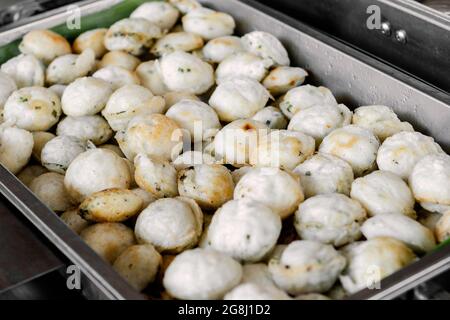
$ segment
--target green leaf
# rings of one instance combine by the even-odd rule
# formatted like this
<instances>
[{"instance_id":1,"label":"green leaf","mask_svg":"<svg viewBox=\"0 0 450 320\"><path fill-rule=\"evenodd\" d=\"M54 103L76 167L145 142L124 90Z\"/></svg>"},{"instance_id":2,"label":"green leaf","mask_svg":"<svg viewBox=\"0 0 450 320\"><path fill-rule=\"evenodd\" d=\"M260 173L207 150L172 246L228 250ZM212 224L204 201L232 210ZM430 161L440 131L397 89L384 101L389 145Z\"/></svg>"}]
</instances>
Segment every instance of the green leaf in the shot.
<instances>
[{"instance_id":1,"label":"green leaf","mask_svg":"<svg viewBox=\"0 0 450 320\"><path fill-rule=\"evenodd\" d=\"M67 38L71 42L80 34L86 31L97 28L107 28L117 21L126 18L141 4L150 0L125 0L124 0L124 1L107 9L81 18L81 29L76 29L70 30L65 23L52 28L50 29ZM0 48L0 65L20 53L18 47L20 43L21 39L19 39L1 47ZM159 0L151 0L149 1L161 1Z\"/></svg>"}]
</instances>

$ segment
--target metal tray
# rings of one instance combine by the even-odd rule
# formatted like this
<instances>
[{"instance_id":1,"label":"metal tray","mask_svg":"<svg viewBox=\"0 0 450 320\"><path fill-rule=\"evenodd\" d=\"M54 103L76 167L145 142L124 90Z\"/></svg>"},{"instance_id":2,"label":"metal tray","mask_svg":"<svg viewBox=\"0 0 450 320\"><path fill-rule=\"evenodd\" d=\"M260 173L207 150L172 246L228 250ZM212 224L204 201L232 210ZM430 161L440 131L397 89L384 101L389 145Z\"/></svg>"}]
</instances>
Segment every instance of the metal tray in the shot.
<instances>
[{"instance_id":1,"label":"metal tray","mask_svg":"<svg viewBox=\"0 0 450 320\"><path fill-rule=\"evenodd\" d=\"M238 25L237 33L241 34L254 30L268 31L280 39L288 49L293 65L302 66L311 73L309 83L319 83L330 88L338 99L351 107L377 103L391 106L403 119L411 122L418 130L434 137L448 153L450 149L450 96L439 91L314 30L297 21L270 9L252 0L228 0L224 1L200 0L203 5L232 14ZM49 209L42 203L13 175L0 165L0 191L47 237L75 264L79 266L83 274L83 291L90 298L119 299L144 299L145 296L135 291L105 262L99 257ZM450 267L450 246L442 246L411 265L382 280L380 290L363 290L348 298L351 299L386 299L394 297ZM129 0L115 7L103 11L111 5L111 1L103 0L80 7L88 28L104 26L113 22L111 17L119 19L135 6L145 1ZM31 29L38 28L51 28L64 22L69 13L62 12L29 25L25 25L0 35L0 42L6 36L9 42L19 38ZM0 48L0 60L15 52L16 43ZM58 25L56 30L70 37L77 35L74 30L69 31ZM101 11L103 19L88 15Z\"/></svg>"}]
</instances>

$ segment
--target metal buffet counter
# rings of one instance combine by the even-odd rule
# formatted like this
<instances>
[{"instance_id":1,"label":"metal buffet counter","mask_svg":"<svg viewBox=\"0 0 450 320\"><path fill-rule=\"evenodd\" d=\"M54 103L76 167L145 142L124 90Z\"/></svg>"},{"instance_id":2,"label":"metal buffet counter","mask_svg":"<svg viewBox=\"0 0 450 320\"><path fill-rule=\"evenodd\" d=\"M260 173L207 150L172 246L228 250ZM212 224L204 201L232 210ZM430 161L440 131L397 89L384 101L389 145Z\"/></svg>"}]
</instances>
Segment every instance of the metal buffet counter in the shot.
<instances>
[{"instance_id":1,"label":"metal buffet counter","mask_svg":"<svg viewBox=\"0 0 450 320\"><path fill-rule=\"evenodd\" d=\"M447 76L449 63L448 47L446 56L435 57L428 65L432 71L423 73L419 67L415 74L406 61L403 65L395 65L397 50L388 50L390 54L380 58L360 38L361 48L347 38L341 41L337 34L331 34L328 29L323 31L302 22L301 10L305 10L305 20L314 18L313 14L318 12L320 5L306 8L308 1L282 1L227 0L223 1L201 0L202 5L232 14L238 25L237 32L241 34L254 30L268 31L281 40L288 50L293 63L311 71L310 84L319 83L330 88L339 100L352 107L376 103L390 105L401 118L410 122L422 132L434 137L448 153L450 149L450 97L448 93L448 79L444 84L441 75L443 70ZM0 253L0 299L5 290L43 274L57 270L63 275L66 265L77 264L82 272L82 294L87 298L116 299L146 299L145 295L138 293L130 286L105 262L99 257L51 211L43 204L14 176L0 165L0 190L4 209L0 208L0 238L3 245L10 248ZM391 299L397 297L420 284L450 269L450 244L439 248L412 264L382 280L380 290L362 290L348 299ZM0 30L0 46L5 46L34 28L50 28L64 23L69 13L60 8L48 13L28 18L26 23L14 22L13 28ZM79 1L81 13L85 16L108 9L119 0ZM278 10L287 9L295 3L304 4L288 10L293 17L289 16L265 6L261 2L274 6L275 1ZM22 252L25 256L15 256L15 244L30 248L32 253ZM17 263L18 272L11 276L8 272L11 263ZM450 23L441 17L440 27L449 28ZM33 227L23 221L19 226L20 215L26 217ZM408 33L409 44L414 44L414 37ZM442 36L445 42L450 37L448 32ZM17 262L4 258L8 256L17 258ZM417 52L410 45L412 57ZM387 1L374 1L386 6ZM330 21L328 28L338 22ZM383 35L377 34L377 38L384 40ZM435 74L435 79L431 79L431 73ZM15 243L20 238L23 243ZM7 280L16 277L13 281Z\"/></svg>"}]
</instances>

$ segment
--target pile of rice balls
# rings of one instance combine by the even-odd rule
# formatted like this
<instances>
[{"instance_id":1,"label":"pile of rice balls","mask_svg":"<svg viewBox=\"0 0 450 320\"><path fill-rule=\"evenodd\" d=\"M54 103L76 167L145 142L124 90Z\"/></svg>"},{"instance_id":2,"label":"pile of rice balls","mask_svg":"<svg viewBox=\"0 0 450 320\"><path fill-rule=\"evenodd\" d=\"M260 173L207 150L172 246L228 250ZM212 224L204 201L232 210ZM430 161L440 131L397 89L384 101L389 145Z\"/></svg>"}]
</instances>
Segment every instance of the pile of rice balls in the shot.
<instances>
[{"instance_id":1,"label":"pile of rice balls","mask_svg":"<svg viewBox=\"0 0 450 320\"><path fill-rule=\"evenodd\" d=\"M196 0L171 0L167 2L148 2L141 5L127 18L116 22L108 29L95 29L83 33L71 44L63 37L49 30L34 30L24 36L19 48L22 53L1 65L0 77L0 108L2 112L0 135L0 162L12 172L92 248L135 288L153 298L174 299L340 299L370 285L370 279L386 277L430 251L450 235L450 158L433 139L414 130L411 124L401 121L389 107L378 105L360 106L353 111L337 102L330 89L303 84L308 74L303 68L291 67L287 52L278 39L266 32L256 31L234 37L235 21L229 14L202 7ZM200 144L201 148L187 150L184 141L187 133L191 146Z\"/></svg>"}]
</instances>

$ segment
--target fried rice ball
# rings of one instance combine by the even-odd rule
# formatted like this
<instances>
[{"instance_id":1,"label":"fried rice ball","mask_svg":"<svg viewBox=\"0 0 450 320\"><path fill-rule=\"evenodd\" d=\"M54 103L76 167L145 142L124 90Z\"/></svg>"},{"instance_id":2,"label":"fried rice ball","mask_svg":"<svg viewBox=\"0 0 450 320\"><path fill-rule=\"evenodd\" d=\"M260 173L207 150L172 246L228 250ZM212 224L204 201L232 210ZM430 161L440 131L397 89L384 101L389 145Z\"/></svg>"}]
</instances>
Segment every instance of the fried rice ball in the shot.
<instances>
[{"instance_id":1,"label":"fried rice ball","mask_svg":"<svg viewBox=\"0 0 450 320\"><path fill-rule=\"evenodd\" d=\"M415 165L409 178L409 184L413 192L415 199L420 203L423 208L432 212L444 213L450 210L450 156L444 153L434 153L423 158Z\"/></svg>"},{"instance_id":2,"label":"fried rice ball","mask_svg":"<svg viewBox=\"0 0 450 320\"><path fill-rule=\"evenodd\" d=\"M243 119L250 118L264 108L270 96L267 90L258 82L252 79L246 78L232 78L220 83L213 93L209 100L210 105L217 113L221 121L227 122L231 122L238 119Z\"/></svg>"},{"instance_id":3,"label":"fried rice ball","mask_svg":"<svg viewBox=\"0 0 450 320\"><path fill-rule=\"evenodd\" d=\"M362 225L361 230L367 240L379 237L389 237L397 239L404 243L414 251L420 253L425 253L434 249L436 244L433 232L416 221L406 216L397 214L380 214L382 215L377 215L369 219Z\"/></svg>"},{"instance_id":4,"label":"fried rice ball","mask_svg":"<svg viewBox=\"0 0 450 320\"><path fill-rule=\"evenodd\" d=\"M136 244L136 242L133 231L122 223L99 223L88 227L83 230L80 235L83 240L102 258L106 261L111 264L128 248Z\"/></svg>"},{"instance_id":5,"label":"fried rice ball","mask_svg":"<svg viewBox=\"0 0 450 320\"><path fill-rule=\"evenodd\" d=\"M104 149L92 149L84 152L77 156L71 163L66 171L64 183L67 190L71 197L77 202L81 202L88 196L96 192L111 188L128 189L131 181L130 171L128 166L124 159L118 156L112 151Z\"/></svg>"},{"instance_id":6,"label":"fried rice ball","mask_svg":"<svg viewBox=\"0 0 450 320\"><path fill-rule=\"evenodd\" d=\"M180 13L172 4L165 2L150 2L144 3L139 6L131 13L130 18L143 18L156 25L163 30L170 30L174 26L178 19Z\"/></svg>"},{"instance_id":7,"label":"fried rice ball","mask_svg":"<svg viewBox=\"0 0 450 320\"><path fill-rule=\"evenodd\" d=\"M104 55L102 59L99 64L99 68L103 68L109 66L115 66L123 68L130 71L134 71L141 62L138 58L126 52L122 51L110 51Z\"/></svg>"},{"instance_id":8,"label":"fried rice ball","mask_svg":"<svg viewBox=\"0 0 450 320\"><path fill-rule=\"evenodd\" d=\"M273 65L280 66L290 66L290 60L287 51L279 40L274 36L266 32L260 31L254 31L244 35L242 38L243 44L246 50L263 58L264 59L270 59Z\"/></svg>"},{"instance_id":9,"label":"fried rice ball","mask_svg":"<svg viewBox=\"0 0 450 320\"><path fill-rule=\"evenodd\" d=\"M352 166L355 176L358 177L371 172L376 168L377 151L380 145L378 138L369 130L353 125L348 125L334 130L324 138L319 148L320 152L332 154L348 162Z\"/></svg>"},{"instance_id":10,"label":"fried rice ball","mask_svg":"<svg viewBox=\"0 0 450 320\"><path fill-rule=\"evenodd\" d=\"M102 110L102 114L106 119L113 130L116 131L125 130L133 117L156 113L162 113L165 109L165 102L163 98L159 96L154 96L150 90L139 85L133 84L129 84L118 89L112 94L107 103L105 108Z\"/></svg>"},{"instance_id":11,"label":"fried rice ball","mask_svg":"<svg viewBox=\"0 0 450 320\"><path fill-rule=\"evenodd\" d=\"M15 82L18 88L21 88L35 86L43 86L45 77L45 69L42 62L32 55L28 54L22 54L8 60L8 61L1 65L1 71L11 77Z\"/></svg>"},{"instance_id":12,"label":"fried rice ball","mask_svg":"<svg viewBox=\"0 0 450 320\"><path fill-rule=\"evenodd\" d=\"M42 165L50 171L62 174L65 174L66 171L71 162L80 154L86 151L86 142L72 136L59 135L46 143L41 152L41 159Z\"/></svg>"},{"instance_id":13,"label":"fried rice ball","mask_svg":"<svg viewBox=\"0 0 450 320\"><path fill-rule=\"evenodd\" d=\"M267 59L265 60L254 54L247 52L239 52L229 56L222 61L218 66L215 72L216 79L216 83L220 84L229 79L237 77L244 78L249 78L254 80L258 82L261 82L267 74L269 68L271 64L271 61Z\"/></svg>"},{"instance_id":14,"label":"fried rice ball","mask_svg":"<svg viewBox=\"0 0 450 320\"><path fill-rule=\"evenodd\" d=\"M188 32L194 33L199 35L206 40L210 40L219 37L233 34L235 27L235 21L230 15L210 9L201 7L190 11L185 15L182 18L183 29Z\"/></svg>"},{"instance_id":15,"label":"fried rice ball","mask_svg":"<svg viewBox=\"0 0 450 320\"><path fill-rule=\"evenodd\" d=\"M173 120L182 128L188 131L191 141L195 143L196 142L203 141L215 135L221 127L218 116L212 107L200 101L186 100L182 100L174 105L166 112L166 116Z\"/></svg>"},{"instance_id":16,"label":"fried rice ball","mask_svg":"<svg viewBox=\"0 0 450 320\"><path fill-rule=\"evenodd\" d=\"M308 75L308 74L304 69L296 67L280 66L271 70L265 78L262 83L268 90L272 95L277 96L287 93L290 90L296 87L302 85Z\"/></svg>"},{"instance_id":17,"label":"fried rice ball","mask_svg":"<svg viewBox=\"0 0 450 320\"><path fill-rule=\"evenodd\" d=\"M94 115L90 116L86 116L74 117L70 116L66 117L58 123L56 131L57 135L65 135L75 137L83 141L90 141L96 145L100 145L108 141L112 136L113 132L107 122L104 118L98 115Z\"/></svg>"},{"instance_id":18,"label":"fried rice ball","mask_svg":"<svg viewBox=\"0 0 450 320\"><path fill-rule=\"evenodd\" d=\"M89 48L93 50L96 58L101 58L107 51L104 45L104 38L106 34L107 30L106 28L96 28L98 29L93 29L82 33L75 39L72 46L74 53L81 54L85 49Z\"/></svg>"},{"instance_id":19,"label":"fried rice ball","mask_svg":"<svg viewBox=\"0 0 450 320\"><path fill-rule=\"evenodd\" d=\"M207 63L191 54L181 51L176 51L163 56L160 60L159 66L163 80L169 91L181 91L199 95L204 93L212 87L214 83L214 77L213 68Z\"/></svg>"},{"instance_id":20,"label":"fried rice ball","mask_svg":"<svg viewBox=\"0 0 450 320\"><path fill-rule=\"evenodd\" d=\"M157 40L153 46L150 51L152 53L156 56L160 57L175 51L181 51L190 52L202 48L204 43L203 39L198 35L191 33L182 31L180 32L173 32L168 34Z\"/></svg>"},{"instance_id":21,"label":"fried rice ball","mask_svg":"<svg viewBox=\"0 0 450 320\"><path fill-rule=\"evenodd\" d=\"M356 109L353 116L352 123L370 130L382 141L391 136L399 132L406 131L412 132L414 130L411 124L407 122L403 122L398 119L398 117L393 110L386 106L380 105L373 105L369 106L363 106Z\"/></svg>"},{"instance_id":22,"label":"fried rice ball","mask_svg":"<svg viewBox=\"0 0 450 320\"><path fill-rule=\"evenodd\" d=\"M76 117L94 115L101 111L105 106L113 92L111 85L104 80L92 77L84 77L75 80L74 82L70 83L64 91L61 101L63 111L66 115Z\"/></svg>"},{"instance_id":23,"label":"fried rice ball","mask_svg":"<svg viewBox=\"0 0 450 320\"><path fill-rule=\"evenodd\" d=\"M210 249L199 249L188 250L175 257L173 261L166 270L163 281L164 286L171 296L180 299L198 300L217 299L221 298L241 281L242 273L242 268L240 264L229 256Z\"/></svg>"},{"instance_id":24,"label":"fried rice ball","mask_svg":"<svg viewBox=\"0 0 450 320\"><path fill-rule=\"evenodd\" d=\"M13 92L4 105L4 120L13 123L18 127L30 131L46 131L58 122L61 113L61 103L59 97L52 91L47 88L39 87L26 87Z\"/></svg>"},{"instance_id":25,"label":"fried rice ball","mask_svg":"<svg viewBox=\"0 0 450 320\"><path fill-rule=\"evenodd\" d=\"M266 206L258 202L251 199L239 199L237 200L232 200L223 205L214 215L208 229L206 240L208 247L227 254L238 260L252 262L256 262L261 260L274 248L281 231L281 219L279 215Z\"/></svg>"},{"instance_id":26,"label":"fried rice ball","mask_svg":"<svg viewBox=\"0 0 450 320\"><path fill-rule=\"evenodd\" d=\"M276 285L292 295L297 295L309 293L319 293L328 291L336 281L339 275L345 267L346 261L344 257L340 254L330 245L326 245L318 242L306 240L297 240L292 242L281 252L279 257L272 258L269 262L269 270Z\"/></svg>"},{"instance_id":27,"label":"fried rice ball","mask_svg":"<svg viewBox=\"0 0 450 320\"><path fill-rule=\"evenodd\" d=\"M133 72L124 68L112 65L109 65L98 70L91 76L98 79L106 80L112 87L114 91L119 88L128 84L140 84L140 80L138 76Z\"/></svg>"},{"instance_id":28,"label":"fried rice ball","mask_svg":"<svg viewBox=\"0 0 450 320\"><path fill-rule=\"evenodd\" d=\"M366 212L359 202L339 193L332 193L328 194L323 194L312 197L301 203L295 215L295 220L294 225L301 239L317 241L327 244L331 244L335 246L341 246L359 239L361 236L360 226L366 219Z\"/></svg>"},{"instance_id":29,"label":"fried rice ball","mask_svg":"<svg viewBox=\"0 0 450 320\"><path fill-rule=\"evenodd\" d=\"M114 23L108 30L104 38L104 46L110 51L122 50L134 55L140 55L144 53L146 49L150 48L153 42L153 39L161 37L161 28L155 24L143 18L135 17L131 17L120 20Z\"/></svg>"},{"instance_id":30,"label":"fried rice ball","mask_svg":"<svg viewBox=\"0 0 450 320\"><path fill-rule=\"evenodd\" d=\"M303 191L298 178L278 168L255 168L244 175L239 181L234 191L234 199L252 199L260 202L279 214L282 219L287 217L294 213L298 206L304 199Z\"/></svg>"},{"instance_id":31,"label":"fried rice ball","mask_svg":"<svg viewBox=\"0 0 450 320\"><path fill-rule=\"evenodd\" d=\"M345 161L337 157L330 154L318 153L309 158L294 169L293 172L301 177L300 179L306 198L321 194L334 193L341 193L349 196L354 177L352 167Z\"/></svg>"},{"instance_id":32,"label":"fried rice ball","mask_svg":"<svg viewBox=\"0 0 450 320\"><path fill-rule=\"evenodd\" d=\"M195 246L198 242L202 232L203 214L199 206L192 199L181 197L171 198L159 199L152 203L140 213L136 222L135 229L135 233L139 243L143 244L148 243L154 245L159 252L170 253L178 253Z\"/></svg>"},{"instance_id":33,"label":"fried rice ball","mask_svg":"<svg viewBox=\"0 0 450 320\"><path fill-rule=\"evenodd\" d=\"M132 287L139 291L141 291L147 287L151 283L155 280L159 269L162 263L162 258L152 245L148 244L142 245L134 245L129 247L124 251L120 255L114 262L113 267Z\"/></svg>"},{"instance_id":34,"label":"fried rice ball","mask_svg":"<svg viewBox=\"0 0 450 320\"><path fill-rule=\"evenodd\" d=\"M370 216L373 216L381 214L402 214L413 218L416 216L414 208L415 201L412 193L407 184L398 176L388 171L377 170L370 174L355 180L352 185L351 194L352 198L359 201L365 208Z\"/></svg>"},{"instance_id":35,"label":"fried rice ball","mask_svg":"<svg viewBox=\"0 0 450 320\"><path fill-rule=\"evenodd\" d=\"M71 53L71 47L68 41L62 36L50 30L32 30L23 37L22 41L19 45L19 49L22 53L31 54L42 61L47 64L54 60L56 58L63 55Z\"/></svg>"},{"instance_id":36,"label":"fried rice ball","mask_svg":"<svg viewBox=\"0 0 450 320\"><path fill-rule=\"evenodd\" d=\"M288 124L288 122L286 118L283 114L280 109L279 109L275 107L269 106L262 109L255 114L251 119L261 122L265 124L271 129L286 129Z\"/></svg>"},{"instance_id":37,"label":"fried rice ball","mask_svg":"<svg viewBox=\"0 0 450 320\"><path fill-rule=\"evenodd\" d=\"M332 93L328 88L320 86L321 87L317 87L310 85L304 85L292 89L287 92L281 99L280 108L283 112L287 118L291 119L298 111L306 109L316 105L337 105L336 100Z\"/></svg>"},{"instance_id":38,"label":"fried rice ball","mask_svg":"<svg viewBox=\"0 0 450 320\"><path fill-rule=\"evenodd\" d=\"M9 127L5 128L0 128L0 163L14 174L17 174L20 170L26 166L31 156L34 142L32 134L25 130L14 127Z\"/></svg>"},{"instance_id":39,"label":"fried rice ball","mask_svg":"<svg viewBox=\"0 0 450 320\"><path fill-rule=\"evenodd\" d=\"M92 49L88 48L78 55L74 54L70 54L61 56L52 61L48 67L46 71L46 82L49 84L60 84L67 85L72 82L78 78L86 76L94 69L96 63L95 60L95 54Z\"/></svg>"},{"instance_id":40,"label":"fried rice ball","mask_svg":"<svg viewBox=\"0 0 450 320\"><path fill-rule=\"evenodd\" d=\"M215 63L220 63L230 56L237 53L245 51L242 42L240 38L235 36L224 36L215 38L207 42L207 44L203 47L202 52L203 55L206 60Z\"/></svg>"},{"instance_id":41,"label":"fried rice ball","mask_svg":"<svg viewBox=\"0 0 450 320\"><path fill-rule=\"evenodd\" d=\"M399 132L388 138L383 142L378 151L377 159L377 163L380 170L390 171L407 180L411 173L416 163L421 160L424 156L435 153L441 153L443 152L440 146L435 142L433 138L424 135L418 132Z\"/></svg>"},{"instance_id":42,"label":"fried rice ball","mask_svg":"<svg viewBox=\"0 0 450 320\"><path fill-rule=\"evenodd\" d=\"M386 237L380 237L356 243L353 243L343 248L340 252L347 258L348 264L343 274L339 277L342 285L348 293L354 293L366 287L373 287L382 279L404 267L414 261L416 257L412 251L408 247L398 240Z\"/></svg>"},{"instance_id":43,"label":"fried rice ball","mask_svg":"<svg viewBox=\"0 0 450 320\"><path fill-rule=\"evenodd\" d=\"M41 175L34 179L31 183L29 188L38 198L52 210L56 212L62 212L68 209L73 206L73 204L68 193L64 185L64 176L60 174L53 172L49 172Z\"/></svg>"}]
</instances>

